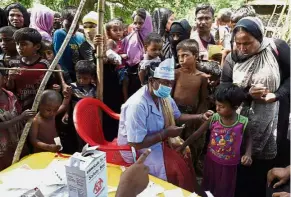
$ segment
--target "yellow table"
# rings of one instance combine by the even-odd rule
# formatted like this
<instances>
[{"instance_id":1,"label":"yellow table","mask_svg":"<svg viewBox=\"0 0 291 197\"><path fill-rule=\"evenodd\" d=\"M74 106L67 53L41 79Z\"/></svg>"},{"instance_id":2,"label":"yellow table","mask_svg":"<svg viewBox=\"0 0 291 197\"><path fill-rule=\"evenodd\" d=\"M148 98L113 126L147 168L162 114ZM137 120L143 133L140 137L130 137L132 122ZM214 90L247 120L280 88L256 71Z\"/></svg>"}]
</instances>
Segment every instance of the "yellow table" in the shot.
<instances>
[{"instance_id":1,"label":"yellow table","mask_svg":"<svg viewBox=\"0 0 291 197\"><path fill-rule=\"evenodd\" d=\"M6 169L0 172L0 174L6 172L7 172L20 167L25 164L29 166L30 168L35 169L41 169L46 168L53 159L56 158L54 153L42 152L44 153L39 153L30 155L23 158L22 160ZM107 164L108 184L109 185L115 187L117 187L119 183L120 176L122 172L119 166L114 165L110 164ZM150 176L150 180L157 184L158 184L165 188L165 190L176 189L177 189L177 187L169 183L152 176ZM184 196L188 197L191 193L185 190L183 190ZM111 193L110 192L109 197L114 197L116 193ZM162 196L164 195L159 195Z\"/></svg>"}]
</instances>

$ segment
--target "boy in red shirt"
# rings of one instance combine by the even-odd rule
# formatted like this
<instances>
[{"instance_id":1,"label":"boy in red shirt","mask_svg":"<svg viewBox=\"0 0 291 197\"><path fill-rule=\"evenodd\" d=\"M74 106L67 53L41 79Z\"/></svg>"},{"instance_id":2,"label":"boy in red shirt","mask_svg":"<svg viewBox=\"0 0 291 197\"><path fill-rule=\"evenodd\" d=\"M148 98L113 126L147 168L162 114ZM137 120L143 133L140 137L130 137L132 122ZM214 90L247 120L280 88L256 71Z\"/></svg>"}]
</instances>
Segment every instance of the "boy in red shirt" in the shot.
<instances>
[{"instance_id":1,"label":"boy in red shirt","mask_svg":"<svg viewBox=\"0 0 291 197\"><path fill-rule=\"evenodd\" d=\"M30 28L25 28L17 30L14 34L14 39L16 43L16 47L18 52L21 57L18 63L19 68L34 69L47 69L49 66L49 62L41 57L39 51L41 47L41 42L42 38L40 34L37 30ZM10 71L8 77L7 88L15 93L20 103L23 110L29 109L31 108L38 89L43 78L46 72L42 71Z\"/></svg>"}]
</instances>

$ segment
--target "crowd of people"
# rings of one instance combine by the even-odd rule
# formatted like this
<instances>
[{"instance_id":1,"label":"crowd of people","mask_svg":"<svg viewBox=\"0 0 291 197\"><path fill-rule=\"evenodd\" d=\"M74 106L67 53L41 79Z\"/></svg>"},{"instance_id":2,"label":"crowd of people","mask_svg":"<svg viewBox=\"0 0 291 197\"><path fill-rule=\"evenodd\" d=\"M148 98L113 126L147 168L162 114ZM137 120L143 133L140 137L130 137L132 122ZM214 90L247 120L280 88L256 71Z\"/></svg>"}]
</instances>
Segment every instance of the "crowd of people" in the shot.
<instances>
[{"instance_id":1,"label":"crowd of people","mask_svg":"<svg viewBox=\"0 0 291 197\"><path fill-rule=\"evenodd\" d=\"M104 103L115 112L120 113L120 120L116 121L107 116L103 117L104 136L109 142L117 137L117 145L129 145L133 147L132 152L124 151L120 152L125 162L133 165L123 177L118 196L135 196L144 189L148 180L138 176L131 178L135 173L150 174L192 192L204 195L202 191L211 191L215 197L265 197L267 191L287 182L290 176L290 154L288 133L289 129L290 99L290 46L282 40L265 37L263 24L252 7L243 6L236 10L222 9L216 13L209 3L198 5L195 10L195 24L192 28L186 19L176 20L174 12L166 8L156 8L152 14L142 8L135 11L132 16L132 24L124 24L122 17L109 20L104 26L105 35L97 35L98 19L98 14L93 11L86 13L76 28L60 59L56 69L50 78L40 100L38 112L31 110L37 91L44 76L66 37L76 14L76 7L68 6L58 13L42 5L28 9L18 3L14 3L0 10L1 21L0 28L0 119L0 170L9 168L24 125L29 119L33 119L32 126L21 156L42 151L72 153L81 150L85 143L78 135L74 126L73 115L74 108L78 101L87 97L96 97L96 47L103 45L104 71ZM288 196L290 192L278 193L274 189L273 196ZM63 147L56 145L54 141L55 137L60 137ZM279 184L272 181L276 178L280 180ZM135 159L141 155L140 161ZM200 184L199 177L203 178Z\"/></svg>"}]
</instances>

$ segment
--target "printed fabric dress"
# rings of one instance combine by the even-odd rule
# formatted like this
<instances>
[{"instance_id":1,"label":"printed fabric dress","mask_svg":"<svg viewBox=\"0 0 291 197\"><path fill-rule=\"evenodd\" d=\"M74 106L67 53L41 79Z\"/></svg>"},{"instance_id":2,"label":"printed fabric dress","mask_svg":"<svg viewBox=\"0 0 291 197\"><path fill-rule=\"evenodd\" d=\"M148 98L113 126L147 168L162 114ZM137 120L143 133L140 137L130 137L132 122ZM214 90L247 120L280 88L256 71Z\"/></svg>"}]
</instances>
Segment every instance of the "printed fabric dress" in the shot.
<instances>
[{"instance_id":1,"label":"printed fabric dress","mask_svg":"<svg viewBox=\"0 0 291 197\"><path fill-rule=\"evenodd\" d=\"M221 121L219 114L215 113L212 118L210 125L210 141L208 145L207 152L205 160L204 169L204 178L202 186L205 191L210 191L216 197L233 197L235 192L236 181L237 167L240 161L240 149L243 137L244 132L248 123L248 118L241 115L237 115L237 121L233 125L229 126L224 125Z\"/></svg>"}]
</instances>

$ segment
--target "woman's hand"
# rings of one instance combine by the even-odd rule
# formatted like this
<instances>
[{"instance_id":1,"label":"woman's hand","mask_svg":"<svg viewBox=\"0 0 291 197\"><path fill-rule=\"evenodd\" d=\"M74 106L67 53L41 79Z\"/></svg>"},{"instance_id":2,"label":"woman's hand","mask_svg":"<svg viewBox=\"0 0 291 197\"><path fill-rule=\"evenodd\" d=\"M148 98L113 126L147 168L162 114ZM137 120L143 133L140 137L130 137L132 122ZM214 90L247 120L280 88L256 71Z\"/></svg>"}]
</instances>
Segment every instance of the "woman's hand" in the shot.
<instances>
[{"instance_id":1,"label":"woman's hand","mask_svg":"<svg viewBox=\"0 0 291 197\"><path fill-rule=\"evenodd\" d=\"M252 164L252 160L251 156L247 155L244 155L241 159L241 161L242 165L249 166Z\"/></svg>"},{"instance_id":2,"label":"woman's hand","mask_svg":"<svg viewBox=\"0 0 291 197\"><path fill-rule=\"evenodd\" d=\"M269 94L265 94L267 95L261 99L265 99L263 100L267 103L271 103L276 101L276 95L273 93L267 93Z\"/></svg>"},{"instance_id":3,"label":"woman's hand","mask_svg":"<svg viewBox=\"0 0 291 197\"><path fill-rule=\"evenodd\" d=\"M209 110L202 115L202 120L205 121L206 121L215 113L211 110Z\"/></svg>"},{"instance_id":4,"label":"woman's hand","mask_svg":"<svg viewBox=\"0 0 291 197\"><path fill-rule=\"evenodd\" d=\"M290 193L284 192L275 192L277 193L273 193L272 197L290 197Z\"/></svg>"},{"instance_id":5,"label":"woman's hand","mask_svg":"<svg viewBox=\"0 0 291 197\"><path fill-rule=\"evenodd\" d=\"M249 93L252 97L254 99L259 99L259 100L263 98L264 95L266 95L267 89L267 88L260 84L256 84L258 85L252 85L251 89L250 87Z\"/></svg>"}]
</instances>

